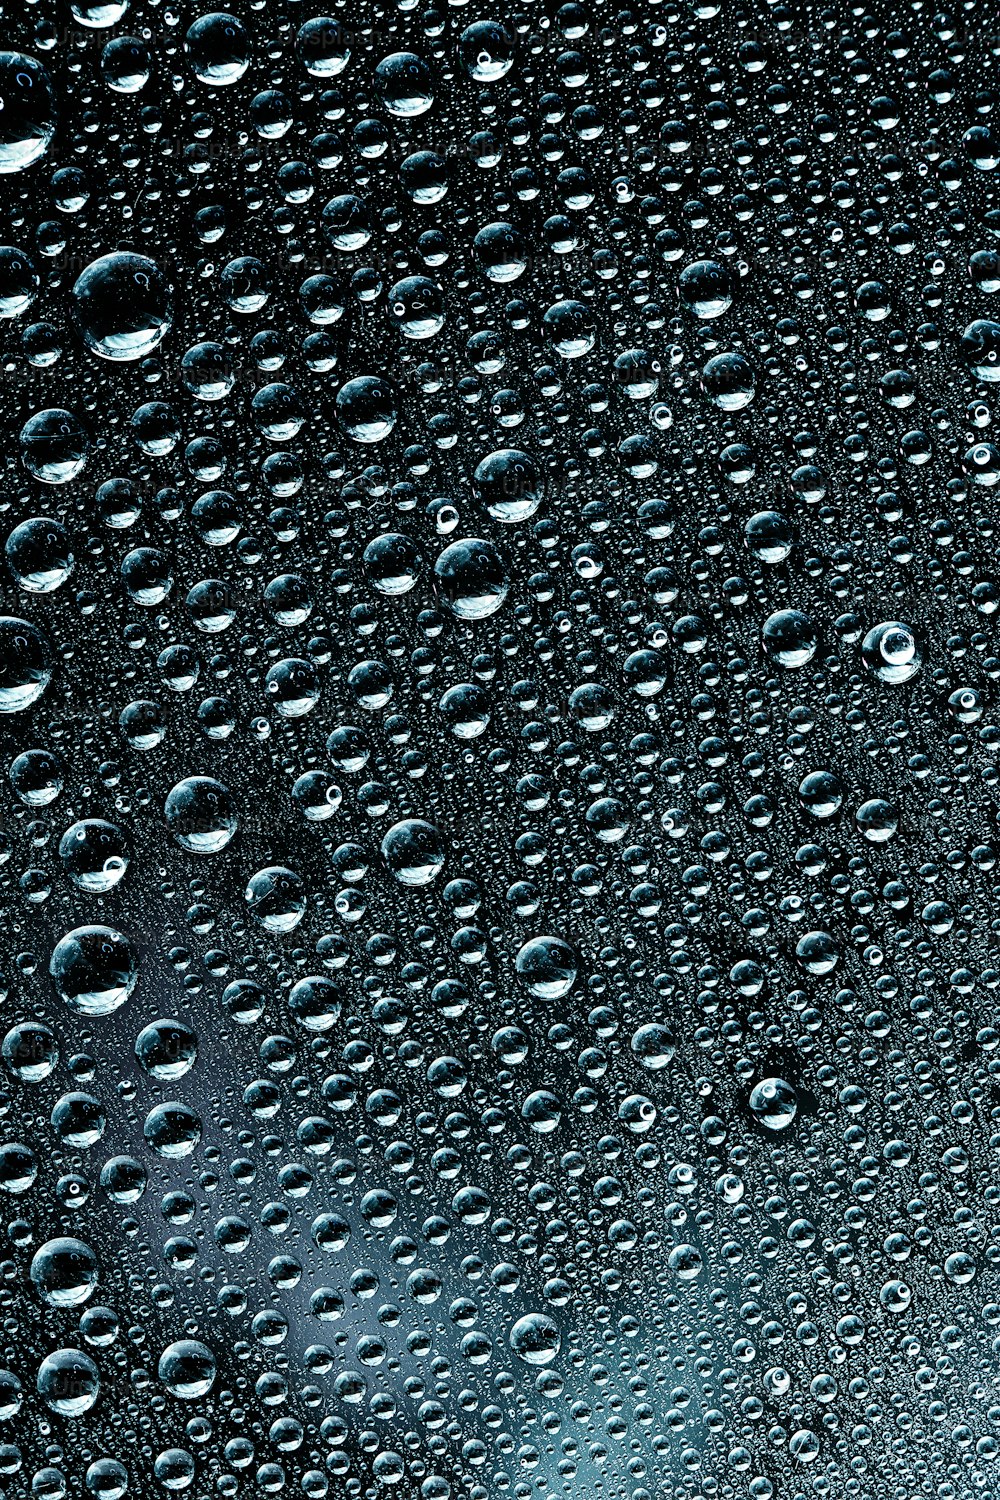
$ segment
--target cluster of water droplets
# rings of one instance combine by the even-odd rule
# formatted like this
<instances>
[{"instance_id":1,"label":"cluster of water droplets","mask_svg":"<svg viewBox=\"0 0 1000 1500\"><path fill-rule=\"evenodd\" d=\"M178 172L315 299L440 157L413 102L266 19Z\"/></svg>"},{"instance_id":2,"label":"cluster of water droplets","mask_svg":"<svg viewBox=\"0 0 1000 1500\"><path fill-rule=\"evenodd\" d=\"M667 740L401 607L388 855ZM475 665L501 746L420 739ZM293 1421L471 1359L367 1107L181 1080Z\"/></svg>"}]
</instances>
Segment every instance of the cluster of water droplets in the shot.
<instances>
[{"instance_id":1,"label":"cluster of water droplets","mask_svg":"<svg viewBox=\"0 0 1000 1500\"><path fill-rule=\"evenodd\" d=\"M0 647L2 981L0 1487L5 1496L256 1495L761 1500L972 1500L996 1489L1000 1451L998 880L1000 805L994 413L1000 370L995 18L980 0L958 7L535 4L508 14L366 1L319 16L302 1L193 15L151 0L12 7L0 56L0 403L6 424Z\"/></svg>"}]
</instances>

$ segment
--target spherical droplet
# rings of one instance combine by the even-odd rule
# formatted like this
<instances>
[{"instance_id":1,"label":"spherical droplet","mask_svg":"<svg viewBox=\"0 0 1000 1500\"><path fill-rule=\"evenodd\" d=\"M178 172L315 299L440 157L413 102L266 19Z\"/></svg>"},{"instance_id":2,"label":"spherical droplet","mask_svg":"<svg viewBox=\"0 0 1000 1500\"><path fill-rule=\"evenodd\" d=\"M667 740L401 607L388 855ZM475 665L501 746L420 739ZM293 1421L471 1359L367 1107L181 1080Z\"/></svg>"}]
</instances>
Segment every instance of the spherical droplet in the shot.
<instances>
[{"instance_id":1,"label":"spherical droplet","mask_svg":"<svg viewBox=\"0 0 1000 1500\"><path fill-rule=\"evenodd\" d=\"M111 1015L130 997L139 977L138 963L131 944L123 934L103 924L75 928L56 943L50 962L49 971L59 996L70 1009L83 1016L100 1017Z\"/></svg>"},{"instance_id":2,"label":"spherical droplet","mask_svg":"<svg viewBox=\"0 0 1000 1500\"><path fill-rule=\"evenodd\" d=\"M134 361L146 357L159 345L169 330L172 317L172 290L160 268L146 256L119 251L100 257L89 264L75 282L72 292L74 316L83 341L88 350L106 360L118 362Z\"/></svg>"},{"instance_id":3,"label":"spherical droplet","mask_svg":"<svg viewBox=\"0 0 1000 1500\"><path fill-rule=\"evenodd\" d=\"M515 1322L510 1331L509 1342L512 1351L525 1363L532 1366L548 1366L557 1356L561 1347L561 1336L558 1326L549 1315L538 1312L532 1312L524 1315Z\"/></svg>"}]
</instances>

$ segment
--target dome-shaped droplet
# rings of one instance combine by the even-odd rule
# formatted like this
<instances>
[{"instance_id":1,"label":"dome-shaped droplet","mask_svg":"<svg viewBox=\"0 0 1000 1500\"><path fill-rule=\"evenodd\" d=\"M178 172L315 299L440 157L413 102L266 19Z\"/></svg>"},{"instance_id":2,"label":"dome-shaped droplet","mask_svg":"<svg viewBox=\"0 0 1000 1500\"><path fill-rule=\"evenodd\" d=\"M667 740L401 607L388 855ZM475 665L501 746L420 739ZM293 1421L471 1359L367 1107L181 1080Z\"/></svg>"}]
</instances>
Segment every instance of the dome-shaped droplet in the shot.
<instances>
[{"instance_id":1,"label":"dome-shaped droplet","mask_svg":"<svg viewBox=\"0 0 1000 1500\"><path fill-rule=\"evenodd\" d=\"M522 945L517 954L515 966L519 982L536 998L552 1001L560 999L568 994L576 979L577 965L572 949L563 939L550 935L541 935L532 938Z\"/></svg>"},{"instance_id":2,"label":"dome-shaped droplet","mask_svg":"<svg viewBox=\"0 0 1000 1500\"><path fill-rule=\"evenodd\" d=\"M67 1308L81 1305L94 1293L99 1277L99 1263L94 1250L81 1240L69 1236L48 1240L36 1252L31 1262L30 1278L40 1297L51 1307Z\"/></svg>"},{"instance_id":3,"label":"dome-shaped droplet","mask_svg":"<svg viewBox=\"0 0 1000 1500\"><path fill-rule=\"evenodd\" d=\"M185 36L184 50L191 70L199 81L214 88L231 86L242 78L250 63L251 45L246 29L238 18L228 13L220 12L201 16L190 25Z\"/></svg>"},{"instance_id":4,"label":"dome-shaped droplet","mask_svg":"<svg viewBox=\"0 0 1000 1500\"><path fill-rule=\"evenodd\" d=\"M400 884L410 887L429 885L442 870L445 859L445 842L437 828L423 819L409 818L396 823L386 831L381 844L382 854L388 868Z\"/></svg>"},{"instance_id":5,"label":"dome-shaped droplet","mask_svg":"<svg viewBox=\"0 0 1000 1500\"><path fill-rule=\"evenodd\" d=\"M74 316L85 346L93 353L108 361L125 362L143 358L159 345L170 328L172 313L172 288L157 264L146 256L120 251L97 258L80 274L72 289Z\"/></svg>"},{"instance_id":6,"label":"dome-shaped droplet","mask_svg":"<svg viewBox=\"0 0 1000 1500\"><path fill-rule=\"evenodd\" d=\"M215 1356L205 1343L194 1339L184 1339L166 1346L159 1358L157 1370L158 1378L170 1394L184 1400L192 1400L205 1396L211 1389L215 1381L217 1368Z\"/></svg>"},{"instance_id":7,"label":"dome-shaped droplet","mask_svg":"<svg viewBox=\"0 0 1000 1500\"><path fill-rule=\"evenodd\" d=\"M0 714L16 714L28 709L39 699L51 680L54 660L50 644L39 628L29 622L15 617L0 616Z\"/></svg>"},{"instance_id":8,"label":"dome-shaped droplet","mask_svg":"<svg viewBox=\"0 0 1000 1500\"><path fill-rule=\"evenodd\" d=\"M111 1015L130 997L139 977L138 963L131 944L123 934L103 925L77 927L58 940L53 950L49 970L58 994L70 1009L83 1016L100 1017Z\"/></svg>"},{"instance_id":9,"label":"dome-shaped droplet","mask_svg":"<svg viewBox=\"0 0 1000 1500\"><path fill-rule=\"evenodd\" d=\"M791 1124L797 1112L798 1102L796 1093L791 1084L778 1077L770 1077L762 1080L753 1087L749 1097L750 1110L759 1123L771 1131L782 1131Z\"/></svg>"},{"instance_id":10,"label":"dome-shaped droplet","mask_svg":"<svg viewBox=\"0 0 1000 1500\"><path fill-rule=\"evenodd\" d=\"M55 133L56 109L54 90L47 69L35 58L20 52L0 50L0 174L18 173L30 167L44 155Z\"/></svg>"},{"instance_id":11,"label":"dome-shaped droplet","mask_svg":"<svg viewBox=\"0 0 1000 1500\"><path fill-rule=\"evenodd\" d=\"M510 1329L509 1342L512 1351L525 1363L532 1366L542 1366L550 1364L557 1356L561 1347L561 1335L557 1324L549 1315L538 1312L531 1312L518 1319Z\"/></svg>"},{"instance_id":12,"label":"dome-shaped droplet","mask_svg":"<svg viewBox=\"0 0 1000 1500\"><path fill-rule=\"evenodd\" d=\"M502 606L509 589L509 580L504 565L496 548L490 541L479 538L465 538L454 542L444 549L435 562L434 572L442 600L449 610L460 619L472 621L482 620L492 615Z\"/></svg>"}]
</instances>

